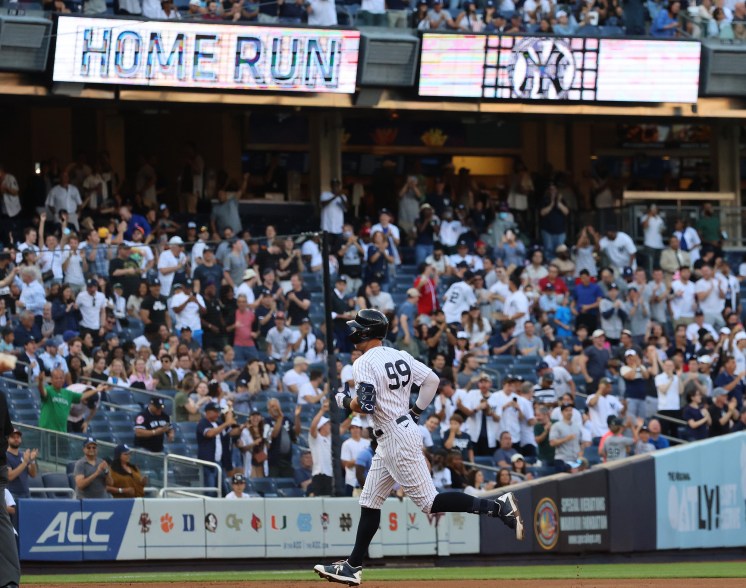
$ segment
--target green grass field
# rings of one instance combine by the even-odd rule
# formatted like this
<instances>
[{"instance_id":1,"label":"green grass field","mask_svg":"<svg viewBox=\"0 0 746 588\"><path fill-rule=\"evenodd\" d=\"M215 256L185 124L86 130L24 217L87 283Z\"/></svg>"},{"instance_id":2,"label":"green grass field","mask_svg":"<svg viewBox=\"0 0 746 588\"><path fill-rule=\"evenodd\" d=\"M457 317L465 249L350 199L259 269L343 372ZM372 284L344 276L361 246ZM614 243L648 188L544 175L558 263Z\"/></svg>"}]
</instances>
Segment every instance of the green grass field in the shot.
<instances>
[{"instance_id":1,"label":"green grass field","mask_svg":"<svg viewBox=\"0 0 746 588\"><path fill-rule=\"evenodd\" d=\"M746 578L746 562L681 562L666 564L612 564L472 567L458 568L415 568L365 569L365 580L390 581L417 580L491 580L530 579L633 579L678 578ZM215 572L164 572L160 573L127 573L23 576L23 585L39 585L57 583L83 584L87 583L118 582L142 583L151 582L169 582L184 584L199 582L216 581ZM315 580L310 569L302 571L264 572L221 572L219 579L223 581L262 581L281 580L288 581Z\"/></svg>"}]
</instances>

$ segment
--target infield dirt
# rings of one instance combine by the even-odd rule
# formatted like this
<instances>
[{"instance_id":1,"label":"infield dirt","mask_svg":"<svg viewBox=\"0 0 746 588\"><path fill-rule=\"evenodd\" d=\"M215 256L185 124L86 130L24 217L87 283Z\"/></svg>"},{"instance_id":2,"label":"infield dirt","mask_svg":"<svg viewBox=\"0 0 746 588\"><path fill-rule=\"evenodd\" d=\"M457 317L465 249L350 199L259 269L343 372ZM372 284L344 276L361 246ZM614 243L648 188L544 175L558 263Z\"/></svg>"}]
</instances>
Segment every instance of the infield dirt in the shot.
<instances>
[{"instance_id":1,"label":"infield dirt","mask_svg":"<svg viewBox=\"0 0 746 588\"><path fill-rule=\"evenodd\" d=\"M711 579L682 579L627 579L623 580L607 579L539 580L503 580L439 581L431 580L409 581L363 581L362 588L452 588L456 585L460 588L639 588L744 588L746 582L743 578ZM182 582L106 583L81 583L78 588L174 588L178 586L190 588L306 588L332 586L342 586L319 579L314 580L311 578L307 581L287 581L201 582L186 583ZM71 588L71 584L45 584L43 588Z\"/></svg>"}]
</instances>

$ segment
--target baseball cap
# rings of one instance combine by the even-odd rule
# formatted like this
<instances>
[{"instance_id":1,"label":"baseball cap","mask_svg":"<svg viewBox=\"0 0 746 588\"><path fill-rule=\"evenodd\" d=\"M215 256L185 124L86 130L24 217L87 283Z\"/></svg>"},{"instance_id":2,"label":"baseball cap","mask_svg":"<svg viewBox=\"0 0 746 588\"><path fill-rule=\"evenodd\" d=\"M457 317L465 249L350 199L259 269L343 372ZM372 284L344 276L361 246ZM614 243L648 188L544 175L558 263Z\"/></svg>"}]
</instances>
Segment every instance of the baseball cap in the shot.
<instances>
[{"instance_id":1,"label":"baseball cap","mask_svg":"<svg viewBox=\"0 0 746 588\"><path fill-rule=\"evenodd\" d=\"M711 364L712 360L711 356L705 354L699 357L698 360L699 363L707 364Z\"/></svg>"},{"instance_id":2,"label":"baseball cap","mask_svg":"<svg viewBox=\"0 0 746 588\"><path fill-rule=\"evenodd\" d=\"M511 457L511 463L516 463L517 461L524 460L523 454L517 453Z\"/></svg>"},{"instance_id":3,"label":"baseball cap","mask_svg":"<svg viewBox=\"0 0 746 588\"><path fill-rule=\"evenodd\" d=\"M625 277L629 277L633 276L633 271L631 267L627 266L625 267L624 268L622 274Z\"/></svg>"},{"instance_id":4,"label":"baseball cap","mask_svg":"<svg viewBox=\"0 0 746 588\"><path fill-rule=\"evenodd\" d=\"M257 275L254 269L250 268L246 270L245 271L243 275L243 280L249 280L253 278Z\"/></svg>"},{"instance_id":5,"label":"baseball cap","mask_svg":"<svg viewBox=\"0 0 746 588\"><path fill-rule=\"evenodd\" d=\"M13 428L10 434L16 434L22 436L23 434L21 430L17 428Z\"/></svg>"},{"instance_id":6,"label":"baseball cap","mask_svg":"<svg viewBox=\"0 0 746 588\"><path fill-rule=\"evenodd\" d=\"M31 335L27 337L26 344L31 343L36 343L37 341L36 337L33 335Z\"/></svg>"},{"instance_id":7,"label":"baseball cap","mask_svg":"<svg viewBox=\"0 0 746 588\"><path fill-rule=\"evenodd\" d=\"M484 372L479 374L478 381L480 381L487 380L491 382L491 378L490 375Z\"/></svg>"},{"instance_id":8,"label":"baseball cap","mask_svg":"<svg viewBox=\"0 0 746 588\"><path fill-rule=\"evenodd\" d=\"M302 365L300 364L308 365L308 361L305 357L301 356L296 356L293 361L293 365L295 366Z\"/></svg>"},{"instance_id":9,"label":"baseball cap","mask_svg":"<svg viewBox=\"0 0 746 588\"><path fill-rule=\"evenodd\" d=\"M469 334L464 331L459 331L457 334L457 338L460 339L469 339Z\"/></svg>"},{"instance_id":10,"label":"baseball cap","mask_svg":"<svg viewBox=\"0 0 746 588\"><path fill-rule=\"evenodd\" d=\"M619 289L619 287L616 282L612 282L609 286L608 289L610 290L615 289Z\"/></svg>"},{"instance_id":11,"label":"baseball cap","mask_svg":"<svg viewBox=\"0 0 746 588\"><path fill-rule=\"evenodd\" d=\"M79 332L79 331L68 330L64 332L62 336L64 342L67 342L73 338L78 337L80 333Z\"/></svg>"},{"instance_id":12,"label":"baseball cap","mask_svg":"<svg viewBox=\"0 0 746 588\"><path fill-rule=\"evenodd\" d=\"M58 347L60 346L62 342L60 338L58 337L50 337L46 342L45 347Z\"/></svg>"},{"instance_id":13,"label":"baseball cap","mask_svg":"<svg viewBox=\"0 0 746 588\"><path fill-rule=\"evenodd\" d=\"M155 277L151 279L149 283L150 286L157 286L161 285L161 282L159 278Z\"/></svg>"},{"instance_id":14,"label":"baseball cap","mask_svg":"<svg viewBox=\"0 0 746 588\"><path fill-rule=\"evenodd\" d=\"M731 330L727 327L722 327L719 332L720 332L720 334L730 335L731 334Z\"/></svg>"},{"instance_id":15,"label":"baseball cap","mask_svg":"<svg viewBox=\"0 0 746 588\"><path fill-rule=\"evenodd\" d=\"M410 297L419 297L420 293L418 289L416 288L409 288L406 292L407 296Z\"/></svg>"},{"instance_id":16,"label":"baseball cap","mask_svg":"<svg viewBox=\"0 0 746 588\"><path fill-rule=\"evenodd\" d=\"M232 484L239 484L246 483L246 480L244 475L240 474L235 474L232 478Z\"/></svg>"},{"instance_id":17,"label":"baseball cap","mask_svg":"<svg viewBox=\"0 0 746 588\"><path fill-rule=\"evenodd\" d=\"M560 10L556 12L556 18L558 19L564 16L568 16L566 11Z\"/></svg>"},{"instance_id":18,"label":"baseball cap","mask_svg":"<svg viewBox=\"0 0 746 588\"><path fill-rule=\"evenodd\" d=\"M317 430L321 428L331 420L328 417L324 416L322 416L319 421L317 426Z\"/></svg>"},{"instance_id":19,"label":"baseball cap","mask_svg":"<svg viewBox=\"0 0 746 588\"><path fill-rule=\"evenodd\" d=\"M611 379L611 378L606 377L602 377L599 381L599 383L607 384L612 385L613 383Z\"/></svg>"},{"instance_id":20,"label":"baseball cap","mask_svg":"<svg viewBox=\"0 0 746 588\"><path fill-rule=\"evenodd\" d=\"M383 208L379 210L379 215L385 214L391 217L393 217L392 213L391 212L388 208Z\"/></svg>"},{"instance_id":21,"label":"baseball cap","mask_svg":"<svg viewBox=\"0 0 746 588\"><path fill-rule=\"evenodd\" d=\"M554 373L550 370L541 376L542 380L554 381Z\"/></svg>"},{"instance_id":22,"label":"baseball cap","mask_svg":"<svg viewBox=\"0 0 746 588\"><path fill-rule=\"evenodd\" d=\"M85 447L91 444L97 445L97 441L92 437L88 437L84 440L83 445L83 447Z\"/></svg>"},{"instance_id":23,"label":"baseball cap","mask_svg":"<svg viewBox=\"0 0 746 588\"><path fill-rule=\"evenodd\" d=\"M107 341L111 341L113 339L118 339L119 337L119 335L115 332L110 332L105 336L105 340Z\"/></svg>"},{"instance_id":24,"label":"baseball cap","mask_svg":"<svg viewBox=\"0 0 746 588\"><path fill-rule=\"evenodd\" d=\"M604 331L601 329L598 329L594 330L591 336L593 338L597 338L605 335Z\"/></svg>"},{"instance_id":25,"label":"baseball cap","mask_svg":"<svg viewBox=\"0 0 746 588\"><path fill-rule=\"evenodd\" d=\"M556 247L555 252L564 252L568 251L568 249L567 245L563 244L561 244Z\"/></svg>"},{"instance_id":26,"label":"baseball cap","mask_svg":"<svg viewBox=\"0 0 746 588\"><path fill-rule=\"evenodd\" d=\"M335 283L338 282L342 282L346 283L347 281L347 277L344 275L341 274L336 277Z\"/></svg>"},{"instance_id":27,"label":"baseball cap","mask_svg":"<svg viewBox=\"0 0 746 588\"><path fill-rule=\"evenodd\" d=\"M537 370L538 371L549 368L549 366L547 362L546 361L542 361L538 363L536 368Z\"/></svg>"},{"instance_id":28,"label":"baseball cap","mask_svg":"<svg viewBox=\"0 0 746 588\"><path fill-rule=\"evenodd\" d=\"M729 394L728 393L728 392L725 388L721 387L718 387L713 389L712 393L712 397L714 398L720 396Z\"/></svg>"},{"instance_id":29,"label":"baseball cap","mask_svg":"<svg viewBox=\"0 0 746 588\"><path fill-rule=\"evenodd\" d=\"M468 243L467 241L462 239L458 241L457 246L458 248L467 247L468 249Z\"/></svg>"},{"instance_id":30,"label":"baseball cap","mask_svg":"<svg viewBox=\"0 0 746 588\"><path fill-rule=\"evenodd\" d=\"M177 282L172 285L172 288L174 291L178 289L183 289L184 287L182 283L178 282Z\"/></svg>"},{"instance_id":31,"label":"baseball cap","mask_svg":"<svg viewBox=\"0 0 746 588\"><path fill-rule=\"evenodd\" d=\"M350 426L356 426L361 428L365 427L364 426L363 420L359 417L361 416L355 416L351 421Z\"/></svg>"},{"instance_id":32,"label":"baseball cap","mask_svg":"<svg viewBox=\"0 0 746 588\"><path fill-rule=\"evenodd\" d=\"M734 341L736 342L746 339L746 332L740 331L734 336Z\"/></svg>"},{"instance_id":33,"label":"baseball cap","mask_svg":"<svg viewBox=\"0 0 746 588\"><path fill-rule=\"evenodd\" d=\"M650 431L648 427L647 426L643 426L639 429L639 433L646 432L646 433L650 433Z\"/></svg>"},{"instance_id":34,"label":"baseball cap","mask_svg":"<svg viewBox=\"0 0 746 588\"><path fill-rule=\"evenodd\" d=\"M177 236L173 236L168 241L169 245L182 245L185 243L184 242L181 237ZM190 223L193 224L195 223Z\"/></svg>"},{"instance_id":35,"label":"baseball cap","mask_svg":"<svg viewBox=\"0 0 746 588\"><path fill-rule=\"evenodd\" d=\"M205 411L215 411L219 412L221 410L220 409L219 405L214 402L209 402L209 403L205 405Z\"/></svg>"},{"instance_id":36,"label":"baseball cap","mask_svg":"<svg viewBox=\"0 0 746 588\"><path fill-rule=\"evenodd\" d=\"M122 454L129 453L131 451L128 445L124 444L117 445L114 451L114 459L118 459Z\"/></svg>"},{"instance_id":37,"label":"baseball cap","mask_svg":"<svg viewBox=\"0 0 746 588\"><path fill-rule=\"evenodd\" d=\"M196 229L197 227L196 223L193 221L191 221L187 223L187 228L192 229Z\"/></svg>"},{"instance_id":38,"label":"baseball cap","mask_svg":"<svg viewBox=\"0 0 746 588\"><path fill-rule=\"evenodd\" d=\"M521 383L524 382L524 378L520 375L519 374L515 374L512 378L512 381Z\"/></svg>"},{"instance_id":39,"label":"baseball cap","mask_svg":"<svg viewBox=\"0 0 746 588\"><path fill-rule=\"evenodd\" d=\"M98 286L98 282L96 279L92 278L91 278L87 280L86 285L87 287Z\"/></svg>"},{"instance_id":40,"label":"baseball cap","mask_svg":"<svg viewBox=\"0 0 746 588\"><path fill-rule=\"evenodd\" d=\"M553 291L554 289L554 284L550 282L547 282L544 286L543 290L544 289L546 291Z\"/></svg>"},{"instance_id":41,"label":"baseball cap","mask_svg":"<svg viewBox=\"0 0 746 588\"><path fill-rule=\"evenodd\" d=\"M114 283L112 287L114 289L123 289L123 287L121 283L117 282L118 283Z\"/></svg>"},{"instance_id":42,"label":"baseball cap","mask_svg":"<svg viewBox=\"0 0 746 588\"><path fill-rule=\"evenodd\" d=\"M575 408L573 404L571 403L562 403L560 406L561 410L563 410L567 408Z\"/></svg>"},{"instance_id":43,"label":"baseball cap","mask_svg":"<svg viewBox=\"0 0 746 588\"><path fill-rule=\"evenodd\" d=\"M632 337L632 335L631 331L627 329L623 329L621 332L621 334L627 335L631 337Z\"/></svg>"},{"instance_id":44,"label":"baseball cap","mask_svg":"<svg viewBox=\"0 0 746 588\"><path fill-rule=\"evenodd\" d=\"M624 424L622 419L616 416L612 417L610 417L610 419L607 424L610 426L621 426Z\"/></svg>"},{"instance_id":45,"label":"baseball cap","mask_svg":"<svg viewBox=\"0 0 746 588\"><path fill-rule=\"evenodd\" d=\"M283 320L285 319L285 315L284 311L277 311L276 313L275 311L273 318L276 320Z\"/></svg>"},{"instance_id":46,"label":"baseball cap","mask_svg":"<svg viewBox=\"0 0 746 588\"><path fill-rule=\"evenodd\" d=\"M698 308L695 312L695 316L704 316L704 312L700 309Z\"/></svg>"},{"instance_id":47,"label":"baseball cap","mask_svg":"<svg viewBox=\"0 0 746 588\"><path fill-rule=\"evenodd\" d=\"M163 401L161 398L157 397L151 397L150 401L149 403L154 406L157 407L163 408L165 406Z\"/></svg>"},{"instance_id":48,"label":"baseball cap","mask_svg":"<svg viewBox=\"0 0 746 588\"><path fill-rule=\"evenodd\" d=\"M625 351L624 356L625 357L632 356L636 356L637 354L637 352L633 349L629 349Z\"/></svg>"}]
</instances>

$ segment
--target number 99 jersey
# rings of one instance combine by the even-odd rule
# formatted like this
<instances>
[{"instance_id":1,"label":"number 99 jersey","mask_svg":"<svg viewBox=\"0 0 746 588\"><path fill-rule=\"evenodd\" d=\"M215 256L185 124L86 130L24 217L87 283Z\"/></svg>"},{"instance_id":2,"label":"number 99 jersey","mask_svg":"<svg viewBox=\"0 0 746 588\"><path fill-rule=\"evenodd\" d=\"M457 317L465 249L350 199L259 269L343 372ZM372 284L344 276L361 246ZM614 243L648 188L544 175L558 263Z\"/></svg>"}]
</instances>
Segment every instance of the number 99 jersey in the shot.
<instances>
[{"instance_id":1,"label":"number 99 jersey","mask_svg":"<svg viewBox=\"0 0 746 588\"><path fill-rule=\"evenodd\" d=\"M376 390L376 406L372 415L373 422L377 426L388 421L392 421L408 412L410 407L410 397L411 389L414 384L421 386L425 379L432 370L421 362L415 359L407 352L381 346L377 346L370 349L357 359L353 365L353 376L356 385L363 384L371 384Z\"/></svg>"}]
</instances>

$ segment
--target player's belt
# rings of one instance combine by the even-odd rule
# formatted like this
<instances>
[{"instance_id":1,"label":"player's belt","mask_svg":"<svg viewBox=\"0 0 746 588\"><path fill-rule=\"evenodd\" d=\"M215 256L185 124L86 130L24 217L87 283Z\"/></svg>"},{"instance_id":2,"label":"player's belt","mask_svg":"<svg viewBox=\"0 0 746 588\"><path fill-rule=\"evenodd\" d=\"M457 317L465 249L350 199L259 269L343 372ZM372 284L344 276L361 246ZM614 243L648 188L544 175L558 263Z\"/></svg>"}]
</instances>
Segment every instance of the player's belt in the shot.
<instances>
[{"instance_id":1,"label":"player's belt","mask_svg":"<svg viewBox=\"0 0 746 588\"><path fill-rule=\"evenodd\" d=\"M398 424L401 424L409 419L409 415L403 415L399 417L394 421ZM376 438L380 438L384 433L385 432L381 429L377 429L373 431L373 433Z\"/></svg>"}]
</instances>

